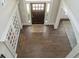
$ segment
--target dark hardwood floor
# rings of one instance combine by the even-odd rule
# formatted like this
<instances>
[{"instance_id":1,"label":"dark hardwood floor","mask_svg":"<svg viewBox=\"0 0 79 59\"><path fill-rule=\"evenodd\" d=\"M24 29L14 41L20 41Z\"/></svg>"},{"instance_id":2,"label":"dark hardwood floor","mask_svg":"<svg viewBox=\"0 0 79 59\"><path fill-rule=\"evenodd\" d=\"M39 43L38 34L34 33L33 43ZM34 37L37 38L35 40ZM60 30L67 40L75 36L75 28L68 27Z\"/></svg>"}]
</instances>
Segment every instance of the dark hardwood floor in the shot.
<instances>
[{"instance_id":1,"label":"dark hardwood floor","mask_svg":"<svg viewBox=\"0 0 79 59\"><path fill-rule=\"evenodd\" d=\"M18 45L17 50L18 58L63 58L64 57L71 51L71 47L70 46L69 41L66 34L63 25L62 27L62 23L60 26L58 30L54 30L53 27L54 26L46 26L39 24L40 25L35 24L37 25L28 26L24 26L22 30L21 31Z\"/></svg>"}]
</instances>

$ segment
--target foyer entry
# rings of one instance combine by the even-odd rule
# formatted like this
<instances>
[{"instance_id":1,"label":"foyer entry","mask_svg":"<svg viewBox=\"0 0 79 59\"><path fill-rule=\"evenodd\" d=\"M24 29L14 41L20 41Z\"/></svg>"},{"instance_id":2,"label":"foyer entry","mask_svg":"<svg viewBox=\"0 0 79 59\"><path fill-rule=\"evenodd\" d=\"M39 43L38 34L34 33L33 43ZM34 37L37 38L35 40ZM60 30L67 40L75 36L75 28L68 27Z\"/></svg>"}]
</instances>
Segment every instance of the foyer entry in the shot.
<instances>
[{"instance_id":1,"label":"foyer entry","mask_svg":"<svg viewBox=\"0 0 79 59\"><path fill-rule=\"evenodd\" d=\"M65 29L62 25L63 25L62 21L59 27L59 29L55 30L54 30L53 26L49 25L51 26L45 26L41 24L34 24L31 26L24 26L22 30L21 31L19 38L17 50L18 58L64 58L68 55L71 50L71 48L68 38L66 34Z\"/></svg>"},{"instance_id":2,"label":"foyer entry","mask_svg":"<svg viewBox=\"0 0 79 59\"><path fill-rule=\"evenodd\" d=\"M45 5L47 4L43 3L31 3L31 8L32 20L32 24L44 24L45 11Z\"/></svg>"}]
</instances>

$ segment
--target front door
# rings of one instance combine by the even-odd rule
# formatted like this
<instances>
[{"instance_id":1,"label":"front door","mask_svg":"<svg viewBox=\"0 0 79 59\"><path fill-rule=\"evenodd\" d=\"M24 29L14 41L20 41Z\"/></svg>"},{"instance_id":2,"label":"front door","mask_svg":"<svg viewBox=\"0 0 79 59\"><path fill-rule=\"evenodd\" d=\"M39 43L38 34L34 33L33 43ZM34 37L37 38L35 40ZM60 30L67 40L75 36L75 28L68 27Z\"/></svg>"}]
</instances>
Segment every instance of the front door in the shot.
<instances>
[{"instance_id":1,"label":"front door","mask_svg":"<svg viewBox=\"0 0 79 59\"><path fill-rule=\"evenodd\" d=\"M32 16L32 24L44 24L45 11L45 3L40 3L36 4L38 3L33 3L31 4Z\"/></svg>"}]
</instances>

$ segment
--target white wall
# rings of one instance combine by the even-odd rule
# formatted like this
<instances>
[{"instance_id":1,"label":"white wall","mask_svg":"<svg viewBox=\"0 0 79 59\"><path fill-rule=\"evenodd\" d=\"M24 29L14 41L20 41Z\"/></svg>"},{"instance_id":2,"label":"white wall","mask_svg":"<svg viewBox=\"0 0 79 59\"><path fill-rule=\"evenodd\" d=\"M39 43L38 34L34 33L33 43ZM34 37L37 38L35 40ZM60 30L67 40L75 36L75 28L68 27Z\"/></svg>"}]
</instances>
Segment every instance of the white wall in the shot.
<instances>
[{"instance_id":1,"label":"white wall","mask_svg":"<svg viewBox=\"0 0 79 59\"><path fill-rule=\"evenodd\" d=\"M51 0L51 4L52 4L50 8L50 14L49 12L50 16L50 19L48 20L48 24L54 25L58 12L60 4L60 1L62 0Z\"/></svg>"},{"instance_id":2,"label":"white wall","mask_svg":"<svg viewBox=\"0 0 79 59\"><path fill-rule=\"evenodd\" d=\"M16 0L7 0L6 5L2 7L0 5L0 38L1 36L4 31L9 19L14 8L16 4Z\"/></svg>"},{"instance_id":3,"label":"white wall","mask_svg":"<svg viewBox=\"0 0 79 59\"><path fill-rule=\"evenodd\" d=\"M74 15L77 19L78 23L79 21L79 12L78 14L79 10L79 0L64 0L65 2L69 7L74 14Z\"/></svg>"},{"instance_id":4,"label":"white wall","mask_svg":"<svg viewBox=\"0 0 79 59\"><path fill-rule=\"evenodd\" d=\"M79 42L79 25L78 27L79 23L79 12L78 14L79 10L79 5L78 7L79 3L78 4L79 0L64 0L65 4L69 7L67 8L70 8L71 12L72 12L75 19L73 20L72 21L74 28L74 32L75 30L76 37L78 40L77 41Z\"/></svg>"},{"instance_id":5,"label":"white wall","mask_svg":"<svg viewBox=\"0 0 79 59\"><path fill-rule=\"evenodd\" d=\"M32 23L29 23L29 18L31 21L30 17L31 19L31 15L28 15L27 9L26 6L26 2L25 4L24 0L20 0L19 7L21 19L23 25L30 25ZM29 8L30 8L30 7L29 6Z\"/></svg>"},{"instance_id":6,"label":"white wall","mask_svg":"<svg viewBox=\"0 0 79 59\"><path fill-rule=\"evenodd\" d=\"M63 12L63 8L61 11L60 18L63 19L68 19L68 17L64 11Z\"/></svg>"}]
</instances>

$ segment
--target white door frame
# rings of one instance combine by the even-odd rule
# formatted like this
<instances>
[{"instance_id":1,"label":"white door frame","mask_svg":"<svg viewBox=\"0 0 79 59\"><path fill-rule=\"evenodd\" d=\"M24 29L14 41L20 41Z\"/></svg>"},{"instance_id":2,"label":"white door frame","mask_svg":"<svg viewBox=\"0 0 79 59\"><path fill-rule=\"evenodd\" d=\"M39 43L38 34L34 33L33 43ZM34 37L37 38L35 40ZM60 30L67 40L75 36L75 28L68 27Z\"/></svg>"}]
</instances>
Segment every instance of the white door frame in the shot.
<instances>
[{"instance_id":1,"label":"white door frame","mask_svg":"<svg viewBox=\"0 0 79 59\"><path fill-rule=\"evenodd\" d=\"M61 14L63 5L62 2L63 1L61 1L58 12L56 20L54 25L54 29L58 29L58 28L60 21Z\"/></svg>"},{"instance_id":2,"label":"white door frame","mask_svg":"<svg viewBox=\"0 0 79 59\"><path fill-rule=\"evenodd\" d=\"M46 20L48 21L49 19L49 14L51 13L47 13L46 9L45 11L45 16L44 21L44 25L47 25ZM23 1L27 4L28 3L28 4L35 3L40 3L42 2L40 1L27 1L27 2ZM46 3L46 4L50 3L51 5L51 1L53 0L49 1L43 1L42 3ZM31 24L32 26L32 20L30 15ZM31 10L31 5L29 6L30 8L30 12ZM46 6L47 8L47 5ZM31 16L31 13L30 14ZM27 16L28 18L28 15Z\"/></svg>"}]
</instances>

